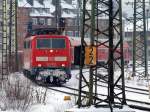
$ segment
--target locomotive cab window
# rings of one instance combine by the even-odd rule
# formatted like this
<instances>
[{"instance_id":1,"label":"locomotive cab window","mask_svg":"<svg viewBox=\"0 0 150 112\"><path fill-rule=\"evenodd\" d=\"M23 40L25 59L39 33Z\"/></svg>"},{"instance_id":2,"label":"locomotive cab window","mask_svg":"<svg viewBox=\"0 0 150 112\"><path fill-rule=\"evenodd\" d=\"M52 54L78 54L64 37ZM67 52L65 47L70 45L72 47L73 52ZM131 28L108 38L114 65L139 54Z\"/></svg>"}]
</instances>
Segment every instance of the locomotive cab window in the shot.
<instances>
[{"instance_id":1,"label":"locomotive cab window","mask_svg":"<svg viewBox=\"0 0 150 112\"><path fill-rule=\"evenodd\" d=\"M52 48L56 49L55 48L57 49L58 48L65 48L65 39L52 39Z\"/></svg>"},{"instance_id":2,"label":"locomotive cab window","mask_svg":"<svg viewBox=\"0 0 150 112\"><path fill-rule=\"evenodd\" d=\"M51 39L37 39L37 48L39 49L50 48L51 46Z\"/></svg>"},{"instance_id":3,"label":"locomotive cab window","mask_svg":"<svg viewBox=\"0 0 150 112\"><path fill-rule=\"evenodd\" d=\"M57 49L62 49L66 47L65 40L65 39L60 38L62 39L57 38L59 39L55 38L56 39L43 39L39 38L41 39L37 39L37 48L40 49L50 48Z\"/></svg>"}]
</instances>

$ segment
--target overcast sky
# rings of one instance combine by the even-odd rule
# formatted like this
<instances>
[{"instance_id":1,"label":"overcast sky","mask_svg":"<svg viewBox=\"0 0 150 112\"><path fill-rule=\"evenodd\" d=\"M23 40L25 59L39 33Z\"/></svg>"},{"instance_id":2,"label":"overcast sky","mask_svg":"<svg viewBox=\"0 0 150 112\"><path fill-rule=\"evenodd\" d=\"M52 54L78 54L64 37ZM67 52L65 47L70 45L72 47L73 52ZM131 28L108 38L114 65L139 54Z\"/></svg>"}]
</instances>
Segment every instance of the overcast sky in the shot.
<instances>
[{"instance_id":1,"label":"overcast sky","mask_svg":"<svg viewBox=\"0 0 150 112\"><path fill-rule=\"evenodd\" d=\"M133 2L135 0L122 0L122 10L128 14L128 16L133 16L133 6L131 5L126 5L127 2ZM146 9L150 9L150 6L147 2L146 5ZM146 2L150 1L150 0L145 0Z\"/></svg>"}]
</instances>

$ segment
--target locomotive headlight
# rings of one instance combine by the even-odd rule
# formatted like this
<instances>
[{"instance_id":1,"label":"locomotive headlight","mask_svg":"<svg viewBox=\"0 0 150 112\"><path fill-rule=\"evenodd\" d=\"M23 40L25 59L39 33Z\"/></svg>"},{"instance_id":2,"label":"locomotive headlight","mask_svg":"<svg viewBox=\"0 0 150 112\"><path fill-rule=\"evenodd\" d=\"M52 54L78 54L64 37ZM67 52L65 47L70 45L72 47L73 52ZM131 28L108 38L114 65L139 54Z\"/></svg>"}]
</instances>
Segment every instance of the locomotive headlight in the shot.
<instances>
[{"instance_id":1,"label":"locomotive headlight","mask_svg":"<svg viewBox=\"0 0 150 112\"><path fill-rule=\"evenodd\" d=\"M38 64L38 67L41 67L41 64Z\"/></svg>"},{"instance_id":2,"label":"locomotive headlight","mask_svg":"<svg viewBox=\"0 0 150 112\"><path fill-rule=\"evenodd\" d=\"M63 57L59 56L57 57L55 57L54 60L57 61L67 61L67 57Z\"/></svg>"},{"instance_id":3,"label":"locomotive headlight","mask_svg":"<svg viewBox=\"0 0 150 112\"><path fill-rule=\"evenodd\" d=\"M50 50L51 54L53 51L54 50Z\"/></svg>"},{"instance_id":4,"label":"locomotive headlight","mask_svg":"<svg viewBox=\"0 0 150 112\"><path fill-rule=\"evenodd\" d=\"M36 61L48 61L48 57L36 57Z\"/></svg>"},{"instance_id":5,"label":"locomotive headlight","mask_svg":"<svg viewBox=\"0 0 150 112\"><path fill-rule=\"evenodd\" d=\"M65 67L65 64L62 64L62 67Z\"/></svg>"}]
</instances>

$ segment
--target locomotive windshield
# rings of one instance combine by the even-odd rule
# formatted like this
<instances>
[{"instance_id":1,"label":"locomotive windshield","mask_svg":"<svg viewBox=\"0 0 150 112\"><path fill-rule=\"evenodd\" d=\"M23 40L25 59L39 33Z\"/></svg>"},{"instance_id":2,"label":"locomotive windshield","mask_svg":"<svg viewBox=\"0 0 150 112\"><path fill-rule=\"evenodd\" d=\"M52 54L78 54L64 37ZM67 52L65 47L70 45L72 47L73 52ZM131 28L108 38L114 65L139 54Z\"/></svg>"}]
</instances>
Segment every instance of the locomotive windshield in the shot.
<instances>
[{"instance_id":1,"label":"locomotive windshield","mask_svg":"<svg viewBox=\"0 0 150 112\"><path fill-rule=\"evenodd\" d=\"M48 48L49 50L49 48L52 49L62 49L66 47L65 40L66 39L60 38L62 39L58 38L48 38L50 39L44 38L43 39L41 38L39 39L37 39L37 48L40 49Z\"/></svg>"}]
</instances>

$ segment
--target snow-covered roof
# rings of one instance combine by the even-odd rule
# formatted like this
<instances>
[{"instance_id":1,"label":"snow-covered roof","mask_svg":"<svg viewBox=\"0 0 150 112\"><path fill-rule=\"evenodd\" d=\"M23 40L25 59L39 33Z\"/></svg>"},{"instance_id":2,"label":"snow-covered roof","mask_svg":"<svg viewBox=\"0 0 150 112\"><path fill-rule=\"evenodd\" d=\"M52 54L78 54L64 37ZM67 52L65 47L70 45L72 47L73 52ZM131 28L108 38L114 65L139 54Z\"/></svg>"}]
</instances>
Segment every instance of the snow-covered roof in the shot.
<instances>
[{"instance_id":1,"label":"snow-covered roof","mask_svg":"<svg viewBox=\"0 0 150 112\"><path fill-rule=\"evenodd\" d=\"M42 16L42 17L44 16L49 17L53 17L52 13L55 11L55 7L52 3L52 0L43 0L43 1L42 5L41 2L40 4L38 0L33 0L33 5L31 5L26 1L28 0L18 0L18 5L19 7L23 7L32 8L33 11L30 12L30 16ZM62 0L61 3L62 10L63 9L67 9L72 10L70 9L75 9L75 8L72 4L68 4L66 1ZM67 13L63 11L62 13L62 17L66 17L73 18L77 16L76 14L70 11L71 12ZM44 7L47 11L48 9L51 11L46 12L45 10L44 12ZM43 11L41 10L39 9L43 9Z\"/></svg>"},{"instance_id":2,"label":"snow-covered roof","mask_svg":"<svg viewBox=\"0 0 150 112\"><path fill-rule=\"evenodd\" d=\"M55 11L55 7L56 6L52 5L51 1L52 2L51 0L44 0L43 3L44 4L39 3L37 0L33 0L33 6L28 3L27 0L19 0L18 2L18 6L21 7L33 8L31 9L35 11L31 11L30 14L30 16L40 16L53 17L52 13ZM48 12L44 11L44 9L49 10Z\"/></svg>"},{"instance_id":3,"label":"snow-covered roof","mask_svg":"<svg viewBox=\"0 0 150 112\"><path fill-rule=\"evenodd\" d=\"M52 4L51 0L44 0L44 7L46 8L50 8L51 12L55 11L55 6L53 5Z\"/></svg>"},{"instance_id":4,"label":"snow-covered roof","mask_svg":"<svg viewBox=\"0 0 150 112\"><path fill-rule=\"evenodd\" d=\"M18 7L32 7L29 3L28 4L26 0L18 0Z\"/></svg>"},{"instance_id":5,"label":"snow-covered roof","mask_svg":"<svg viewBox=\"0 0 150 112\"><path fill-rule=\"evenodd\" d=\"M55 9L54 5L52 5L52 0L44 0L43 3L44 4L39 3L37 0L33 0L33 5L31 5L26 1L28 0L18 0L18 7L27 7L31 8L29 7L43 8L54 8Z\"/></svg>"},{"instance_id":6,"label":"snow-covered roof","mask_svg":"<svg viewBox=\"0 0 150 112\"><path fill-rule=\"evenodd\" d=\"M70 13L66 13L64 10L62 13L62 17L67 18L67 17L71 18L75 18L77 15L71 12Z\"/></svg>"},{"instance_id":7,"label":"snow-covered roof","mask_svg":"<svg viewBox=\"0 0 150 112\"><path fill-rule=\"evenodd\" d=\"M30 16L34 16L32 17L37 16L42 16L43 17L44 16L49 17L53 17L53 16L50 12L48 13L44 11L41 12L35 9L35 11L30 13Z\"/></svg>"},{"instance_id":8,"label":"snow-covered roof","mask_svg":"<svg viewBox=\"0 0 150 112\"><path fill-rule=\"evenodd\" d=\"M75 9L75 7L74 6L69 4L64 1L61 2L61 7L64 8L71 9Z\"/></svg>"}]
</instances>

